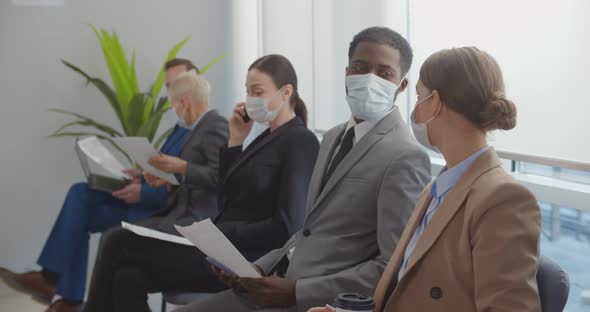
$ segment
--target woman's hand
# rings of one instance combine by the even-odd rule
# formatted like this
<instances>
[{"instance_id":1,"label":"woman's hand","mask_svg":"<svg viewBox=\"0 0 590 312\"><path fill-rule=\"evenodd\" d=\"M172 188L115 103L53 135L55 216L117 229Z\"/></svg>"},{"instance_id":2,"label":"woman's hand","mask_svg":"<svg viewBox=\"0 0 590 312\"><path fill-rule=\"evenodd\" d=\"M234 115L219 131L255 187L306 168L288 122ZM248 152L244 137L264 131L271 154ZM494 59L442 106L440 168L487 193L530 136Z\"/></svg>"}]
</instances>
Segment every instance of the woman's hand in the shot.
<instances>
[{"instance_id":1,"label":"woman's hand","mask_svg":"<svg viewBox=\"0 0 590 312\"><path fill-rule=\"evenodd\" d=\"M248 135L253 125L252 119L247 122L244 121L243 118L246 114L245 109L245 103L241 102L236 105L234 109L233 113L229 121L230 134L230 138L228 143L228 147L232 147L242 145L244 141Z\"/></svg>"},{"instance_id":2,"label":"woman's hand","mask_svg":"<svg viewBox=\"0 0 590 312\"><path fill-rule=\"evenodd\" d=\"M308 312L336 312L336 309L329 305L324 306L326 307L315 307L308 310Z\"/></svg>"}]
</instances>

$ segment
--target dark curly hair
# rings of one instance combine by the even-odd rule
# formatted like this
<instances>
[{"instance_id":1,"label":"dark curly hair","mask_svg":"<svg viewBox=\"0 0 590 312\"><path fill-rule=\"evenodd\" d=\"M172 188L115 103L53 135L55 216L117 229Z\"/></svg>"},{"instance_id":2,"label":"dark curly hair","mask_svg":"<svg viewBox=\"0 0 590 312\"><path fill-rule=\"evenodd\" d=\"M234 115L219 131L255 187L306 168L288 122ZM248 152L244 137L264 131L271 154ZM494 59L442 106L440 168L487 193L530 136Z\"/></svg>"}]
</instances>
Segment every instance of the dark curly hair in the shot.
<instances>
[{"instance_id":1,"label":"dark curly hair","mask_svg":"<svg viewBox=\"0 0 590 312\"><path fill-rule=\"evenodd\" d=\"M403 75L407 74L411 66L413 57L412 49L406 39L398 33L386 27L371 27L361 31L356 35L354 37L350 44L348 53L349 63L358 44L362 42L372 42L387 45L399 51L400 53L400 65Z\"/></svg>"}]
</instances>

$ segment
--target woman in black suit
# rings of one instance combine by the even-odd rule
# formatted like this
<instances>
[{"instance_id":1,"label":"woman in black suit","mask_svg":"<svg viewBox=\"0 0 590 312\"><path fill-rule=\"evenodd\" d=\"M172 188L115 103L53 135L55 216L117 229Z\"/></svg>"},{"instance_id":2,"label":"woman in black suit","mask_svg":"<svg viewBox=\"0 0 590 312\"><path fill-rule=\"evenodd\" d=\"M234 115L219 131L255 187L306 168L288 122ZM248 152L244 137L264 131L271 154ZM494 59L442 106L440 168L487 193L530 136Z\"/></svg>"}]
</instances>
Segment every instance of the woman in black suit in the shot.
<instances>
[{"instance_id":1,"label":"woman in black suit","mask_svg":"<svg viewBox=\"0 0 590 312\"><path fill-rule=\"evenodd\" d=\"M223 148L220 153L221 211L216 221L217 225L248 260L254 260L274 249L281 247L303 224L309 182L319 148L318 140L312 132L306 128L307 110L297 91L297 78L291 63L282 55L267 55L254 62L249 69L246 82L247 92L246 102L237 104L230 120L230 137L227 148ZM261 134L244 150L242 145L254 122L268 123L268 129Z\"/></svg>"},{"instance_id":2,"label":"woman in black suit","mask_svg":"<svg viewBox=\"0 0 590 312\"><path fill-rule=\"evenodd\" d=\"M250 262L270 251L281 246L297 231L302 227L305 213L308 186L319 148L319 143L315 135L306 128L307 112L304 104L297 92L297 77L291 64L285 57L278 55L268 55L254 62L249 69L246 82L248 95L245 103L238 104L230 120L230 136L228 147L222 148L220 155L220 170L219 214L215 221L217 226ZM113 230L103 236L85 311L150 311L147 301L147 293L173 290L178 291L215 292L228 288L217 277L201 251L194 247L171 243L144 237L122 230ZM269 128L243 150L242 144L254 121L268 124ZM251 119L245 118L247 112Z\"/></svg>"}]
</instances>

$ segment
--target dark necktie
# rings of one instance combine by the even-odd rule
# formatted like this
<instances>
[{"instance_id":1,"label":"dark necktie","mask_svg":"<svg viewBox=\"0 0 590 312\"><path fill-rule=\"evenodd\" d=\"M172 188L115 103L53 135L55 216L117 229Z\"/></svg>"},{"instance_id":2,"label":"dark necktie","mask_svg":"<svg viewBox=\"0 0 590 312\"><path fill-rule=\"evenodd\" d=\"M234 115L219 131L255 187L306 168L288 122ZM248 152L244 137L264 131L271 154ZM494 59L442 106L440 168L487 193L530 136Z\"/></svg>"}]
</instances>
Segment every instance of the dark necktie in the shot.
<instances>
[{"instance_id":1,"label":"dark necktie","mask_svg":"<svg viewBox=\"0 0 590 312\"><path fill-rule=\"evenodd\" d=\"M344 135L341 142L339 149L336 155L333 159L328 170L325 175L323 181L322 185L322 189L329 180L331 176L340 163L343 159L349 152L352 149L355 135L354 128L354 127L348 129Z\"/></svg>"}]
</instances>

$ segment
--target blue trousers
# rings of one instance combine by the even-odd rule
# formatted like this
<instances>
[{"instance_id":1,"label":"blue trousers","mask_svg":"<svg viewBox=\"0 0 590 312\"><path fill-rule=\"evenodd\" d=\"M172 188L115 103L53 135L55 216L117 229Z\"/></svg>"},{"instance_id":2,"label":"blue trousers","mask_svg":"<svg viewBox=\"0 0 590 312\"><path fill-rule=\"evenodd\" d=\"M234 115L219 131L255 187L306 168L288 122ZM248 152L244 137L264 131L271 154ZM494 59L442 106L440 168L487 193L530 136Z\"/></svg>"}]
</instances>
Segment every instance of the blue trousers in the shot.
<instances>
[{"instance_id":1,"label":"blue trousers","mask_svg":"<svg viewBox=\"0 0 590 312\"><path fill-rule=\"evenodd\" d=\"M58 217L39 257L38 264L49 271L59 274L59 278L57 286L57 293L67 300L82 301L85 293L88 259L90 233L102 232L111 227L117 225L122 221L129 221L128 212L139 205L131 205L113 197L108 193L90 189L86 183L79 183L71 186Z\"/></svg>"}]
</instances>

